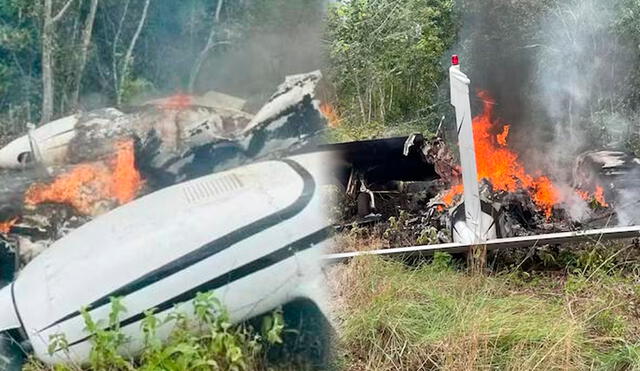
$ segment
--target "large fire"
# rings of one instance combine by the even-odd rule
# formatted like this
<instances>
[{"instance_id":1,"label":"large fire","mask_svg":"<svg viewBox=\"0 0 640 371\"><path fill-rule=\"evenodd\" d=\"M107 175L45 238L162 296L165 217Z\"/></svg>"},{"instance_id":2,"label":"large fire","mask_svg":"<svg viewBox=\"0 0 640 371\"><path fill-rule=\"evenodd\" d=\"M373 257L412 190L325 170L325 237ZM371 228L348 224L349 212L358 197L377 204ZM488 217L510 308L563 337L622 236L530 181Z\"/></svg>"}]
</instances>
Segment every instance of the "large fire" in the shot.
<instances>
[{"instance_id":1,"label":"large fire","mask_svg":"<svg viewBox=\"0 0 640 371\"><path fill-rule=\"evenodd\" d=\"M604 193L604 189L600 186L596 186L596 190L594 194L594 198L597 203L601 206L603 207L607 207L609 206L607 202L605 200Z\"/></svg>"},{"instance_id":2,"label":"large fire","mask_svg":"<svg viewBox=\"0 0 640 371\"><path fill-rule=\"evenodd\" d=\"M551 217L553 206L562 201L562 196L551 180L543 175L533 176L526 171L515 152L508 148L507 142L510 126L504 125L501 133L495 134L496 123L492 120L494 101L486 91L482 91L477 94L483 102L483 113L473 118L473 128L478 176L478 180L486 179L490 182L494 190L512 192L521 189L529 191L533 200L547 218ZM454 185L442 199L449 207L455 200L456 196L462 194L463 190L462 185ZM594 197L600 204L605 205L603 193L599 192Z\"/></svg>"},{"instance_id":3,"label":"large fire","mask_svg":"<svg viewBox=\"0 0 640 371\"><path fill-rule=\"evenodd\" d=\"M134 146L132 141L117 142L115 155L103 163L82 164L75 167L70 171L59 176L50 184L34 184L27 191L25 195L25 203L31 205L43 203L62 203L71 205L82 214L92 215L98 212L97 208L101 203L108 202L117 205L121 205L134 199L140 190L143 184L141 177L135 166Z\"/></svg>"}]
</instances>

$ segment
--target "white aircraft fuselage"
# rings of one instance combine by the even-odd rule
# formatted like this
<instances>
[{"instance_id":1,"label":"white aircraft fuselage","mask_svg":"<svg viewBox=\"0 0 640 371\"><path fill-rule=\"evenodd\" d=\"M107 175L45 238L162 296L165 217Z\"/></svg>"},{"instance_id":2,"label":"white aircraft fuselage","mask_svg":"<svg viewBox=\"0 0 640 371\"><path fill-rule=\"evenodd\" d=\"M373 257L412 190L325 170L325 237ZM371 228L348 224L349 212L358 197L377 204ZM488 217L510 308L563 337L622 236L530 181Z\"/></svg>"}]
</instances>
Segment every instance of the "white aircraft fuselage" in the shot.
<instances>
[{"instance_id":1,"label":"white aircraft fuselage","mask_svg":"<svg viewBox=\"0 0 640 371\"><path fill-rule=\"evenodd\" d=\"M0 331L19 330L29 341L37 358L49 364L87 362L91 347L90 338L79 309L87 305L94 320L106 320L111 309L109 297L121 297L126 310L119 320L122 331L133 340L125 347L128 354L134 355L141 350L143 337L140 324L146 310L154 309L159 317L166 317L178 303L186 315L193 313L190 302L198 292L213 291L228 310L234 323L269 311L295 299L309 298L323 309L324 293L320 262L324 249L330 241L331 227L325 212L327 208L319 191L326 178L324 171L332 159L328 153L317 152L274 161L261 162L206 176L157 191L118 208L86 224L59 240L25 267L14 282L0 291ZM48 352L50 335L64 334L69 344L69 351ZM165 339L171 331L170 322L159 329L158 336Z\"/></svg>"}]
</instances>

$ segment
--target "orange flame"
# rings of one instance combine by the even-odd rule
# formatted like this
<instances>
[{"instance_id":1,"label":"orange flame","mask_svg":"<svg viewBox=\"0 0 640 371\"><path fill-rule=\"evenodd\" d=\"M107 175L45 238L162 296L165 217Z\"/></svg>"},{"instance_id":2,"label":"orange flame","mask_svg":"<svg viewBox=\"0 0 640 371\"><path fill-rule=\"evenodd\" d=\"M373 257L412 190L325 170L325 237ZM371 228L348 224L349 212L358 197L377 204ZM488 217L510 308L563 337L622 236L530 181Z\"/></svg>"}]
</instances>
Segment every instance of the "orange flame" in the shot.
<instances>
[{"instance_id":1,"label":"orange flame","mask_svg":"<svg viewBox=\"0 0 640 371\"><path fill-rule=\"evenodd\" d=\"M462 194L464 189L463 185L461 184L457 184L452 187L443 197L442 201L448 206L449 206L453 205L456 196Z\"/></svg>"},{"instance_id":2,"label":"orange flame","mask_svg":"<svg viewBox=\"0 0 640 371\"><path fill-rule=\"evenodd\" d=\"M332 105L328 103L321 103L319 108L323 115L324 115L328 122L329 127L334 128L338 127L342 120L336 109Z\"/></svg>"},{"instance_id":3,"label":"orange flame","mask_svg":"<svg viewBox=\"0 0 640 371\"><path fill-rule=\"evenodd\" d=\"M507 147L507 139L510 129L510 125L505 125L501 133L496 135L491 132L496 125L492 120L494 101L486 91L480 91L478 95L484 102L484 109L481 114L473 118L473 124L474 140L479 180L484 179L489 180L495 190L511 192L521 189L528 190L535 204L543 211L547 218L551 217L553 206L562 201L561 195L550 179L545 176L534 177L526 172L523 165L519 162L518 155ZM588 191L576 190L577 194L583 199L588 201L594 199L601 207L608 207L604 195L604 188L597 186L592 196ZM443 197L443 202L450 207L457 196L463 193L463 185L454 185Z\"/></svg>"},{"instance_id":4,"label":"orange flame","mask_svg":"<svg viewBox=\"0 0 640 371\"><path fill-rule=\"evenodd\" d=\"M61 175L50 184L34 184L27 191L25 195L25 204L34 205L47 202L69 204L81 213L89 215L94 214L99 203L106 201L111 201L119 205L132 201L143 186L143 182L135 166L134 146L132 141L126 141L116 144L116 153L112 159L108 160L106 164L99 163L78 165L68 172Z\"/></svg>"},{"instance_id":5,"label":"orange flame","mask_svg":"<svg viewBox=\"0 0 640 371\"><path fill-rule=\"evenodd\" d=\"M17 222L18 218L14 218L4 222L0 222L0 233L4 234L8 234L10 231L12 226Z\"/></svg>"},{"instance_id":6,"label":"orange flame","mask_svg":"<svg viewBox=\"0 0 640 371\"><path fill-rule=\"evenodd\" d=\"M503 129L503 132L496 137L497 141L500 145L505 146L507 145L507 137L509 133L510 127L510 125L505 125Z\"/></svg>"},{"instance_id":7,"label":"orange flame","mask_svg":"<svg viewBox=\"0 0 640 371\"><path fill-rule=\"evenodd\" d=\"M608 203L606 203L604 195L604 189L600 186L596 186L596 190L594 194L594 198L599 205L603 207L607 207L609 206Z\"/></svg>"},{"instance_id":8,"label":"orange flame","mask_svg":"<svg viewBox=\"0 0 640 371\"><path fill-rule=\"evenodd\" d=\"M588 202L595 201L599 205L604 208L609 207L609 204L605 201L604 190L600 185L596 185L596 191L592 194L586 191L582 190L575 190L579 197Z\"/></svg>"},{"instance_id":9,"label":"orange flame","mask_svg":"<svg viewBox=\"0 0 640 371\"><path fill-rule=\"evenodd\" d=\"M161 105L161 108L167 110L182 110L191 107L193 104L193 97L189 95L183 94L177 94L164 100Z\"/></svg>"},{"instance_id":10,"label":"orange flame","mask_svg":"<svg viewBox=\"0 0 640 371\"><path fill-rule=\"evenodd\" d=\"M501 134L494 134L492 129L496 126L492 119L494 101L487 92L481 91L478 95L484 102L484 109L481 114L473 118L473 124L474 140L478 173L478 179L488 179L495 190L513 192L519 189L525 189L530 192L535 203L549 219L553 206L560 201L559 193L549 178L542 176L535 177L527 173L524 167L520 162L517 154L506 147L509 130L509 126L505 126ZM457 195L462 193L462 186L452 188L444 197L444 199L453 201Z\"/></svg>"},{"instance_id":11,"label":"orange flame","mask_svg":"<svg viewBox=\"0 0 640 371\"><path fill-rule=\"evenodd\" d=\"M576 190L576 194L582 199L589 202L590 196L589 192L581 190Z\"/></svg>"},{"instance_id":12,"label":"orange flame","mask_svg":"<svg viewBox=\"0 0 640 371\"><path fill-rule=\"evenodd\" d=\"M124 141L116 144L117 152L113 161L110 188L110 194L121 204L132 201L136 196L142 187L143 183L141 176L135 167L135 153L134 146L132 141Z\"/></svg>"}]
</instances>

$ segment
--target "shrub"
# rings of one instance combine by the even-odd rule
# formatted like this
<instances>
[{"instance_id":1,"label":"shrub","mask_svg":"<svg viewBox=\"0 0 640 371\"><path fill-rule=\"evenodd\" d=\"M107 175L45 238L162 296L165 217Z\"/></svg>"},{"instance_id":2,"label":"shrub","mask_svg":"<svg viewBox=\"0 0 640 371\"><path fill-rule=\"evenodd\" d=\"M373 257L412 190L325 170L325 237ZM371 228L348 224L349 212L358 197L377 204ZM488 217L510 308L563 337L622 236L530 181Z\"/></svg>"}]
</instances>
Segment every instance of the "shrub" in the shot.
<instances>
[{"instance_id":1,"label":"shrub","mask_svg":"<svg viewBox=\"0 0 640 371\"><path fill-rule=\"evenodd\" d=\"M443 54L453 43L456 33L452 0L353 0L335 4L330 10L328 18L328 36L330 44L331 78L339 97L339 110L350 125L356 128L355 133L367 132L364 128L370 122L388 124L406 120L422 121L431 115L438 85L444 76L441 60Z\"/></svg>"},{"instance_id":2,"label":"shrub","mask_svg":"<svg viewBox=\"0 0 640 371\"><path fill-rule=\"evenodd\" d=\"M81 370L114 370L141 371L164 370L171 371L196 370L254 370L262 368L262 351L264 347L282 342L281 334L284 328L282 313L279 309L263 319L261 334L257 334L245 325L232 325L228 313L220 301L212 292L198 294L193 301L193 320L189 320L186 314L178 307L162 319L151 310L146 312L141 327L144 337L144 348L138 359L128 359L120 354L119 350L129 342L119 326L120 316L127 311L119 298L112 298L110 314L107 321L95 321L85 307L82 311L87 331L91 336L92 348L87 368ZM53 368L49 368L32 359L25 371L79 371L78 366L60 365ZM68 343L64 334L56 334L50 338L49 352L68 352ZM157 331L161 326L172 326L171 334L165 342L160 341Z\"/></svg>"}]
</instances>

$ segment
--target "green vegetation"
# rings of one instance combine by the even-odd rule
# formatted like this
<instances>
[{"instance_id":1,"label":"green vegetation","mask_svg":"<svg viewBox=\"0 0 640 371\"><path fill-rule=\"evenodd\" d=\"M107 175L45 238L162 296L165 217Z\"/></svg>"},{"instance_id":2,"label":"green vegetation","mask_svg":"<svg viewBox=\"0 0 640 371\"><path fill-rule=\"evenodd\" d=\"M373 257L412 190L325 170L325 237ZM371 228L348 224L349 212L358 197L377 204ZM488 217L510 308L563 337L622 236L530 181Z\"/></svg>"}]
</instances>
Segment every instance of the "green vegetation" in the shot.
<instances>
[{"instance_id":1,"label":"green vegetation","mask_svg":"<svg viewBox=\"0 0 640 371\"><path fill-rule=\"evenodd\" d=\"M149 97L186 92L201 93L211 89L263 101L285 75L319 68L323 53L320 47L323 0L288 1L284 0L192 0L170 1L136 0L8 0L0 3L0 133L23 131L27 122L44 122L78 111L134 103Z\"/></svg>"},{"instance_id":2,"label":"green vegetation","mask_svg":"<svg viewBox=\"0 0 640 371\"><path fill-rule=\"evenodd\" d=\"M437 97L438 86L444 78L444 70L440 63L443 54L453 43L456 33L452 0L404 0L398 1L356 0L336 4L329 12L327 29L330 43L331 76L338 98L338 107L344 122L334 134L338 139L372 137L379 137L386 129L401 130L410 127L421 127L423 131L428 123L432 123L439 104Z\"/></svg>"},{"instance_id":3,"label":"green vegetation","mask_svg":"<svg viewBox=\"0 0 640 371\"><path fill-rule=\"evenodd\" d=\"M0 134L24 132L26 122L44 122L79 110L135 102L138 97L215 89L262 101L285 74L320 68L326 58L326 95L340 115L341 124L329 134L340 141L379 137L418 131L430 136L450 111L444 74L449 50L460 53L476 87L489 89L499 104L495 107L501 118L528 126L523 139L526 149L534 135L546 143L584 133L592 147L615 145L640 152L640 69L636 63L640 45L640 0L595 1L573 0L354 0L333 2L323 25L324 1L316 0L0 0ZM640 370L640 265L636 247L606 246L596 243L555 250L540 246L531 257L523 250L499 256L488 275L469 274L461 262L446 254L437 254L431 263L415 266L376 259L359 259L340 269L337 286L348 288L338 302L343 367L350 370L477 369L569 369ZM232 325L220 303L210 294L199 295L194 304L197 325L176 311L165 320L149 312L144 322L145 350L139 359L128 359L116 351L128 341L116 324L124 309L116 299L108 323L95 323L85 310L85 321L93 342L90 370L195 370L224 369L247 370L264 368L265 348L282 340L283 322L279 312L266 319L259 336L243 325ZM400 213L374 234L365 228L355 228L341 238L342 250L368 249L386 245L426 244L437 240L437 231L429 228L406 235L407 213ZM159 343L158 329L173 326L167 342ZM51 338L53 349L67 347L64 335ZM552 108L542 93L562 91L561 100L551 93ZM27 370L50 370L33 360ZM74 366L57 366L54 371L81 370ZM327 50L319 48L324 25Z\"/></svg>"},{"instance_id":4,"label":"green vegetation","mask_svg":"<svg viewBox=\"0 0 640 371\"><path fill-rule=\"evenodd\" d=\"M566 369L640 370L640 318L638 310L638 287L640 272L639 265L608 271L592 267L581 272L571 273L552 271L529 273L516 269L486 276L469 274L454 264L451 256L440 254L430 263L412 267L397 261L387 261L376 258L362 258L350 263L339 276L350 289L339 314L341 320L343 353L342 361L346 369L404 370L433 369L456 370L493 369L543 370Z\"/></svg>"},{"instance_id":5,"label":"green vegetation","mask_svg":"<svg viewBox=\"0 0 640 371\"><path fill-rule=\"evenodd\" d=\"M485 270L473 270L462 257L439 252L429 261L412 259L407 262L364 257L333 269L335 302L340 303L337 315L340 332L340 361L344 370L402 370L406 369L467 370L487 369L512 370L640 370L640 250L636 241L606 243L594 242L563 246L541 246L490 253ZM432 231L423 231L419 236L402 228L407 216L401 213L384 227L354 228L340 235L338 244L341 251L367 250L397 244L415 244L417 239L428 239Z\"/></svg>"},{"instance_id":6,"label":"green vegetation","mask_svg":"<svg viewBox=\"0 0 640 371\"><path fill-rule=\"evenodd\" d=\"M90 356L90 365L86 368L70 365L60 365L49 368L33 360L26 366L25 371L46 371L115 370L131 371L172 370L176 371L193 370L254 370L267 369L264 350L270 346L281 343L284 326L282 312L278 310L271 314L263 317L260 335L245 325L232 325L227 312L220 301L211 293L200 293L193 301L192 321L188 319L186 312L179 307L162 319L150 310L140 325L144 335L144 348L142 353L137 359L130 359L120 354L119 350L126 346L130 339L125 336L119 326L120 316L127 311L117 298L112 299L112 309L107 322L94 321L86 309L82 311L88 333L92 335L91 341L93 346ZM58 351L64 354L68 344L63 333L52 337L49 349L51 353ZM168 326L171 330L168 339L161 342L158 335L160 331L166 330Z\"/></svg>"}]
</instances>

